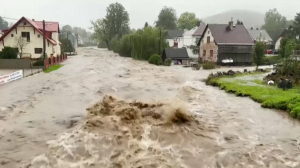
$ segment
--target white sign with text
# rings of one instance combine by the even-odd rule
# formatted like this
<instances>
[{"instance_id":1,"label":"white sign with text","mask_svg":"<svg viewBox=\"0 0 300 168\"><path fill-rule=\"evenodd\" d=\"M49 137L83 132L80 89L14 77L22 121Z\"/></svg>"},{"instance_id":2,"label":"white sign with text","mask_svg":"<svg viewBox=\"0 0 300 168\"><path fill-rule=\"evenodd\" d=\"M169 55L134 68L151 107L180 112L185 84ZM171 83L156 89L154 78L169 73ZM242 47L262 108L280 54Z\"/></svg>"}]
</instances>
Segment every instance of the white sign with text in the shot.
<instances>
[{"instance_id":1,"label":"white sign with text","mask_svg":"<svg viewBox=\"0 0 300 168\"><path fill-rule=\"evenodd\" d=\"M20 71L17 71L7 75L0 76L0 85L3 84L8 83L15 80L23 78L23 70L18 70Z\"/></svg>"}]
</instances>

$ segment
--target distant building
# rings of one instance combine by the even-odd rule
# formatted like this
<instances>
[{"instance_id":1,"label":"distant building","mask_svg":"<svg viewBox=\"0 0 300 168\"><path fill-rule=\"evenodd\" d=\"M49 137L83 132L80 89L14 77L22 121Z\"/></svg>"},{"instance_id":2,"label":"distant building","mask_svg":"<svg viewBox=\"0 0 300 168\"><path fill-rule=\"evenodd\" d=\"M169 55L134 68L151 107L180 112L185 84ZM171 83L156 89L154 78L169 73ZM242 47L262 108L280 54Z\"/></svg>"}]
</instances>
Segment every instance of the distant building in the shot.
<instances>
[{"instance_id":1,"label":"distant building","mask_svg":"<svg viewBox=\"0 0 300 168\"><path fill-rule=\"evenodd\" d=\"M168 58L170 58L171 59L173 64L182 65L189 65L190 63L190 59L188 55L187 50L186 48L167 48L163 50L162 59L163 61Z\"/></svg>"},{"instance_id":2,"label":"distant building","mask_svg":"<svg viewBox=\"0 0 300 168\"><path fill-rule=\"evenodd\" d=\"M43 52L43 25L42 21L36 21L23 17L15 23L12 27L8 29L3 31L4 33L0 38L0 50L2 50L5 46L16 47L16 39L21 37L25 39L29 43L25 47L23 53L23 57L39 58ZM60 31L58 22L50 22L46 21L45 24L46 52L49 57L52 53L54 57L61 54L61 51L59 39L59 35Z\"/></svg>"},{"instance_id":3,"label":"distant building","mask_svg":"<svg viewBox=\"0 0 300 168\"><path fill-rule=\"evenodd\" d=\"M197 58L198 56L198 54L194 54L191 49L190 46L195 45L193 46L197 45L197 44L203 33L206 26L205 24L197 23L197 26L190 30L184 32L183 37L183 46L187 48L187 50L189 57L193 58Z\"/></svg>"},{"instance_id":4,"label":"distant building","mask_svg":"<svg viewBox=\"0 0 300 168\"><path fill-rule=\"evenodd\" d=\"M283 29L281 33L276 39L274 45L276 47L273 47L277 50L281 49L280 48L280 44L283 37L284 38L286 34L286 30L287 31L285 28L284 31Z\"/></svg>"},{"instance_id":5,"label":"distant building","mask_svg":"<svg viewBox=\"0 0 300 168\"><path fill-rule=\"evenodd\" d=\"M215 62L221 64L223 60L228 59L232 59L234 64L248 64L252 63L253 47L254 43L246 28L242 25L233 25L232 21L227 24L208 24L205 29L203 35L200 39L198 45L200 45L199 59L203 61L208 61Z\"/></svg>"},{"instance_id":6,"label":"distant building","mask_svg":"<svg viewBox=\"0 0 300 168\"><path fill-rule=\"evenodd\" d=\"M253 26L250 30L249 28L248 31L251 37L252 38L254 43L258 41L262 41L266 43L267 44L271 45L273 41L272 39L269 35L266 30L262 30L257 28L255 29L253 29Z\"/></svg>"},{"instance_id":7,"label":"distant building","mask_svg":"<svg viewBox=\"0 0 300 168\"><path fill-rule=\"evenodd\" d=\"M184 31L182 30L168 30L168 34L166 39L169 44L170 47L178 48L182 48L183 46L183 35Z\"/></svg>"}]
</instances>

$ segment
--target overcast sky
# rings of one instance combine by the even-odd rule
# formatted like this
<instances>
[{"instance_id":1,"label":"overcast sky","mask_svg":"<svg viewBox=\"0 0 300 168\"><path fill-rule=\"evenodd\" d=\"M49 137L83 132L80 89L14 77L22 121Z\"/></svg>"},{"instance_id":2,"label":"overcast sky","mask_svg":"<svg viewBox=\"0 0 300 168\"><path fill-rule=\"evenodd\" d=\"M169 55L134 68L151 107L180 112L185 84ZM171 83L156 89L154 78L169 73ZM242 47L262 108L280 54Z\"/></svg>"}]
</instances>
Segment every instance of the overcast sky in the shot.
<instances>
[{"instance_id":1,"label":"overcast sky","mask_svg":"<svg viewBox=\"0 0 300 168\"><path fill-rule=\"evenodd\" d=\"M197 17L202 18L233 9L245 9L263 13L272 8L277 8L278 11L289 19L293 19L297 12L300 12L300 0L121 0L117 1L109 0L0 0L0 16L18 19L23 16L37 20L58 21L62 25L68 24L72 26L76 26L86 28L90 27L90 21L105 17L106 11L106 7L111 3L118 2L122 4L129 13L130 19L130 24L131 28L138 28L143 27L146 21L151 25L153 25L160 11L164 6L173 7L177 12L177 18L182 13L186 11L196 13ZM17 22L14 20L6 20L10 22Z\"/></svg>"}]
</instances>

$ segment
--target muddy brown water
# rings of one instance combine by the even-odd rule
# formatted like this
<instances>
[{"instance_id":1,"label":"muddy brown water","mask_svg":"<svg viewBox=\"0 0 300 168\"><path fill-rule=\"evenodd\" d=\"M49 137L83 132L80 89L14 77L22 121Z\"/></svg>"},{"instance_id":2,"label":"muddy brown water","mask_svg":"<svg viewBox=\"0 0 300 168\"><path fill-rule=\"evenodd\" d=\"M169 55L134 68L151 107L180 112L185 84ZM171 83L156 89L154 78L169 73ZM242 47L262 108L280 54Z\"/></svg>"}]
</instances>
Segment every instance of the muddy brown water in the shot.
<instances>
[{"instance_id":1,"label":"muddy brown water","mask_svg":"<svg viewBox=\"0 0 300 168\"><path fill-rule=\"evenodd\" d=\"M165 143L161 144L152 144L155 139L155 135L150 140L147 132L151 131L151 127L144 125L144 139L139 144L148 147L159 146L157 155L151 155L151 162L158 162L160 158L165 158L166 162L173 160L176 166L181 167L227 168L252 167L264 167L273 168L296 167L300 160L299 139L300 141L300 126L299 121L293 119L285 112L261 108L259 104L254 102L248 98L239 98L213 87L207 86L201 80L205 79L211 71L196 71L178 66L164 67L153 66L145 62L120 57L106 50L82 48L79 56L69 57L62 68L49 74L40 74L0 86L0 167L9 168L19 167L31 163L35 163L40 166L50 164L50 168L53 160L48 160L47 155L53 151L58 152L62 144L72 141L74 137L70 137L74 132L79 131L81 139L91 134L78 130L86 118L86 108L92 104L100 101L104 95L111 95L127 101L136 100L146 102L182 101L193 115L197 115L199 121L203 126L200 134L187 136L179 136L172 141L164 133ZM97 152L102 151L102 155L112 156L111 149L104 146L110 144L105 140L103 148L97 148ZM69 167L93 167L93 160L88 160L88 164L76 161ZM53 145L59 143L60 145L55 148L48 149L46 142ZM174 167L174 164L162 164L161 167ZM244 67L230 69L243 71ZM122 167L131 167L129 164ZM102 163L106 163L104 158ZM226 70L231 68L222 68ZM63 160L68 164L67 160Z\"/></svg>"}]
</instances>

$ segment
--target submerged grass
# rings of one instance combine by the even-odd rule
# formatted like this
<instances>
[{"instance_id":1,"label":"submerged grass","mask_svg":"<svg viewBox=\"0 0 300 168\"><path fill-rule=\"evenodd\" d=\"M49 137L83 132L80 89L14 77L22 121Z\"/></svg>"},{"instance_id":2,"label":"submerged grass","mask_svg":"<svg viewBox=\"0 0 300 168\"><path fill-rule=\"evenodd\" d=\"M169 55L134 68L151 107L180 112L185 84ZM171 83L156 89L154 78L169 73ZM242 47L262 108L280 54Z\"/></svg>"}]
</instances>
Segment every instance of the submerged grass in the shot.
<instances>
[{"instance_id":1,"label":"submerged grass","mask_svg":"<svg viewBox=\"0 0 300 168\"><path fill-rule=\"evenodd\" d=\"M45 73L49 73L58 69L62 67L64 65L59 64L58 65L54 65L54 66L47 68L49 69L44 70Z\"/></svg>"},{"instance_id":2,"label":"submerged grass","mask_svg":"<svg viewBox=\"0 0 300 168\"><path fill-rule=\"evenodd\" d=\"M263 85L263 81L257 80L251 81L259 85L252 86L250 85L244 85L244 80L223 80L228 77L223 77L219 78L214 78L207 82L207 84L215 86L219 86L219 88L224 90L229 93L233 93L239 96L248 96L255 101L261 103L261 106L267 108L271 108L289 111L291 116L295 118L300 118L300 96L298 88L287 90L286 91L279 89L274 86Z\"/></svg>"}]
</instances>

